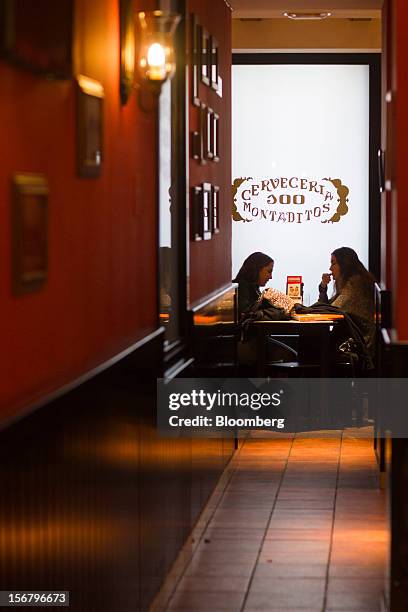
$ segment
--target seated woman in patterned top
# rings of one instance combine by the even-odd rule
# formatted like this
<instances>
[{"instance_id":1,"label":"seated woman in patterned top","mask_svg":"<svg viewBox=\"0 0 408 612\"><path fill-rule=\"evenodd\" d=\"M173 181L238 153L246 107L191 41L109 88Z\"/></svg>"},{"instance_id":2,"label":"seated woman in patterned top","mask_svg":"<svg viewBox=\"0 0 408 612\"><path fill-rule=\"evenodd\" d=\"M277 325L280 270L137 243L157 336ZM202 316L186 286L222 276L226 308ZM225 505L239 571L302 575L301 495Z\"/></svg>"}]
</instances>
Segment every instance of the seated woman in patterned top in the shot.
<instances>
[{"instance_id":1,"label":"seated woman in patterned top","mask_svg":"<svg viewBox=\"0 0 408 612\"><path fill-rule=\"evenodd\" d=\"M374 319L374 278L359 259L357 253L349 247L342 247L332 251L331 258L330 273L323 273L321 282L319 286L319 302L332 305L349 314L360 328L370 354L374 349L375 324ZM334 283L334 296L329 300L327 293L327 288L332 276Z\"/></svg>"}]
</instances>

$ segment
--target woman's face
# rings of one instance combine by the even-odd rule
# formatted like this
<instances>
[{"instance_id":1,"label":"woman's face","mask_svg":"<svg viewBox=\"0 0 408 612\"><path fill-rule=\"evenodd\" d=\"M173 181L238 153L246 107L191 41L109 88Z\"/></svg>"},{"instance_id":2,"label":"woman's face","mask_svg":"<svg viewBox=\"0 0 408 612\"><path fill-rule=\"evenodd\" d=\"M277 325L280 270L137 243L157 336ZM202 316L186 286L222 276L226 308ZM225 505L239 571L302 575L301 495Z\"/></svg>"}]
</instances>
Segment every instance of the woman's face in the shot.
<instances>
[{"instance_id":1,"label":"woman's face","mask_svg":"<svg viewBox=\"0 0 408 612\"><path fill-rule=\"evenodd\" d=\"M340 279L341 275L340 267L335 256L332 253L331 257L331 261L330 270L334 281L336 281Z\"/></svg>"},{"instance_id":2,"label":"woman's face","mask_svg":"<svg viewBox=\"0 0 408 612\"><path fill-rule=\"evenodd\" d=\"M273 262L270 262L270 263L263 267L259 269L258 276L258 285L262 287L266 285L266 284L272 277L273 266Z\"/></svg>"}]
</instances>

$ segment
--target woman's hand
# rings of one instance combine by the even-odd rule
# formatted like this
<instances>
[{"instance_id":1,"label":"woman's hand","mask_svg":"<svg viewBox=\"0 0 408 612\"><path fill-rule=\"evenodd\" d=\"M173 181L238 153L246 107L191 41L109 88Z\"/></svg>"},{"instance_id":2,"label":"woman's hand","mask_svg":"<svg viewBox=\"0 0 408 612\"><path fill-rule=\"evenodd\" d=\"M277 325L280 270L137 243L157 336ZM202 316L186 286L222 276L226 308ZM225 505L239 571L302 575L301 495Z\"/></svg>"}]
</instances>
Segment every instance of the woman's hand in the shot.
<instances>
[{"instance_id":1,"label":"woman's hand","mask_svg":"<svg viewBox=\"0 0 408 612\"><path fill-rule=\"evenodd\" d=\"M327 287L331 280L331 274L329 273L323 273L322 275L322 279L321 284L325 287Z\"/></svg>"}]
</instances>

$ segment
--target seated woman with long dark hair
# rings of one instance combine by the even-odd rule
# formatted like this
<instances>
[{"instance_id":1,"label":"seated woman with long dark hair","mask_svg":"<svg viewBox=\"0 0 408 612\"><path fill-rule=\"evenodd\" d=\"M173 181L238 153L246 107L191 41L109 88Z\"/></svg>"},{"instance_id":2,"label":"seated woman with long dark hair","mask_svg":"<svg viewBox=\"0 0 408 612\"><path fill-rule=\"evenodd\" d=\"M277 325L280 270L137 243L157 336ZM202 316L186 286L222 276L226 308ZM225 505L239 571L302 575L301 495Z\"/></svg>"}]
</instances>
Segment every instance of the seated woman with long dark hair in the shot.
<instances>
[{"instance_id":1,"label":"seated woman with long dark hair","mask_svg":"<svg viewBox=\"0 0 408 612\"><path fill-rule=\"evenodd\" d=\"M273 290L268 290L273 294L273 303L268 298L264 299L260 287L264 287L272 277L274 261L271 257L261 252L254 252L246 258L233 282L238 282L238 315L240 321L259 320L263 319L274 320L290 319L290 312L294 305L289 298ZM293 360L298 355L294 349L279 341L270 339L269 346L269 358L274 361ZM255 339L250 334L245 343L239 347L240 361L249 363L255 361L256 354Z\"/></svg>"},{"instance_id":2,"label":"seated woman with long dark hair","mask_svg":"<svg viewBox=\"0 0 408 612\"><path fill-rule=\"evenodd\" d=\"M261 292L259 287L264 287L271 278L274 265L273 259L264 253L256 252L247 257L233 282L238 282L239 286L238 295L239 293L238 308L240 317L249 315L256 320L262 319L273 320L289 319L295 303L287 296L283 293L275 289L270 288Z\"/></svg>"},{"instance_id":3,"label":"seated woman with long dark hair","mask_svg":"<svg viewBox=\"0 0 408 612\"><path fill-rule=\"evenodd\" d=\"M238 308L239 316L248 311L259 299L261 295L260 287L264 287L272 277L274 261L271 257L261 252L254 252L245 259L234 281L238 283Z\"/></svg>"},{"instance_id":4,"label":"seated woman with long dark hair","mask_svg":"<svg viewBox=\"0 0 408 612\"><path fill-rule=\"evenodd\" d=\"M359 327L363 335L368 350L372 354L374 350L375 325L374 320L374 278L359 259L357 253L349 247L340 247L332 252L331 257L330 273L324 273L319 288L319 302L336 307L350 315ZM332 276L334 283L334 295L329 299L326 292Z\"/></svg>"}]
</instances>

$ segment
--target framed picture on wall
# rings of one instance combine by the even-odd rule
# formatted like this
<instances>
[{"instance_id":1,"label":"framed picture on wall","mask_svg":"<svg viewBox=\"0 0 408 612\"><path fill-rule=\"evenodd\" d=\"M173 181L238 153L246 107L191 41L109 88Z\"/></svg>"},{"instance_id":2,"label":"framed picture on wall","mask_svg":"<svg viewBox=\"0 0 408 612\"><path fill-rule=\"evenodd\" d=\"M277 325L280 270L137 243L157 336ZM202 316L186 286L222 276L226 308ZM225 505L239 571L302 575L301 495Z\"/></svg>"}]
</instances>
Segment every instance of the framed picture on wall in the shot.
<instances>
[{"instance_id":1,"label":"framed picture on wall","mask_svg":"<svg viewBox=\"0 0 408 612\"><path fill-rule=\"evenodd\" d=\"M17 295L33 292L40 290L46 282L48 273L48 201L49 191L47 181L43 174L15 174L12 179L12 291Z\"/></svg>"},{"instance_id":2,"label":"framed picture on wall","mask_svg":"<svg viewBox=\"0 0 408 612\"><path fill-rule=\"evenodd\" d=\"M208 183L203 183L202 185L193 187L191 197L192 221L192 226L191 236L194 241L198 241L211 239L212 233L212 186Z\"/></svg>"},{"instance_id":3,"label":"framed picture on wall","mask_svg":"<svg viewBox=\"0 0 408 612\"><path fill-rule=\"evenodd\" d=\"M380 148L377 153L378 157L378 174L379 190L382 194L385 190L385 152L384 150Z\"/></svg>"},{"instance_id":4,"label":"framed picture on wall","mask_svg":"<svg viewBox=\"0 0 408 612\"><path fill-rule=\"evenodd\" d=\"M220 232L219 225L219 186L212 186L212 199L211 197L212 203L212 233L216 234Z\"/></svg>"},{"instance_id":5,"label":"framed picture on wall","mask_svg":"<svg viewBox=\"0 0 408 612\"><path fill-rule=\"evenodd\" d=\"M199 132L192 132L192 157L203 165L207 163L207 160L219 161L219 115L205 104L201 103L200 107L199 128Z\"/></svg>"},{"instance_id":6,"label":"framed picture on wall","mask_svg":"<svg viewBox=\"0 0 408 612\"><path fill-rule=\"evenodd\" d=\"M203 227L202 204L202 195L201 197L202 190L201 186L196 186L192 188L191 201L191 211L192 213L191 217L192 221L191 228L191 236L194 241L201 241L203 238Z\"/></svg>"},{"instance_id":7,"label":"framed picture on wall","mask_svg":"<svg viewBox=\"0 0 408 612\"><path fill-rule=\"evenodd\" d=\"M213 157L212 156L213 161L218 162L220 158L219 155L219 115L216 113L212 113L211 136L211 146Z\"/></svg>"},{"instance_id":8,"label":"framed picture on wall","mask_svg":"<svg viewBox=\"0 0 408 612\"><path fill-rule=\"evenodd\" d=\"M206 240L211 239L212 231L212 188L211 184L207 183L202 183L202 199L203 221L203 239Z\"/></svg>"},{"instance_id":9,"label":"framed picture on wall","mask_svg":"<svg viewBox=\"0 0 408 612\"><path fill-rule=\"evenodd\" d=\"M208 32L205 28L201 28L201 80L205 85L209 86L211 79L211 38Z\"/></svg>"},{"instance_id":10,"label":"framed picture on wall","mask_svg":"<svg viewBox=\"0 0 408 612\"><path fill-rule=\"evenodd\" d=\"M73 0L36 0L32 2L25 0L1 0L0 5L0 58L12 64L18 68L24 70L53 79L67 79L72 78L73 7Z\"/></svg>"},{"instance_id":11,"label":"framed picture on wall","mask_svg":"<svg viewBox=\"0 0 408 612\"><path fill-rule=\"evenodd\" d=\"M206 109L206 116L205 137L204 141L205 145L205 157L210 160L212 160L214 156L213 149L213 120L214 114L213 110L208 107Z\"/></svg>"},{"instance_id":12,"label":"framed picture on wall","mask_svg":"<svg viewBox=\"0 0 408 612\"><path fill-rule=\"evenodd\" d=\"M218 86L219 69L218 60L218 44L215 38L211 36L211 60L210 64L211 72L211 77L210 79L211 83L211 87L217 92Z\"/></svg>"},{"instance_id":13,"label":"framed picture on wall","mask_svg":"<svg viewBox=\"0 0 408 612\"><path fill-rule=\"evenodd\" d=\"M217 95L221 98L223 97L223 84L222 77L218 74L217 88L216 91Z\"/></svg>"},{"instance_id":14,"label":"framed picture on wall","mask_svg":"<svg viewBox=\"0 0 408 612\"><path fill-rule=\"evenodd\" d=\"M104 90L102 84L95 80L80 74L77 79L77 165L78 175L83 178L95 178L101 175L103 156L103 110Z\"/></svg>"},{"instance_id":15,"label":"framed picture on wall","mask_svg":"<svg viewBox=\"0 0 408 612\"><path fill-rule=\"evenodd\" d=\"M206 161L214 158L214 150L213 146L214 134L214 113L206 104L202 103L200 104L199 127L199 132L194 131L191 135L192 141L191 151L193 159L198 160L200 164L204 165L208 162Z\"/></svg>"},{"instance_id":16,"label":"framed picture on wall","mask_svg":"<svg viewBox=\"0 0 408 612\"><path fill-rule=\"evenodd\" d=\"M201 66L201 51L202 29L195 15L192 15L191 23L192 37L192 103L196 106L200 106L199 91L199 85Z\"/></svg>"},{"instance_id":17,"label":"framed picture on wall","mask_svg":"<svg viewBox=\"0 0 408 612\"><path fill-rule=\"evenodd\" d=\"M202 102L200 109L200 155L199 159L201 164L203 165L207 163L207 153L209 145L208 119L208 109L206 105Z\"/></svg>"}]
</instances>

